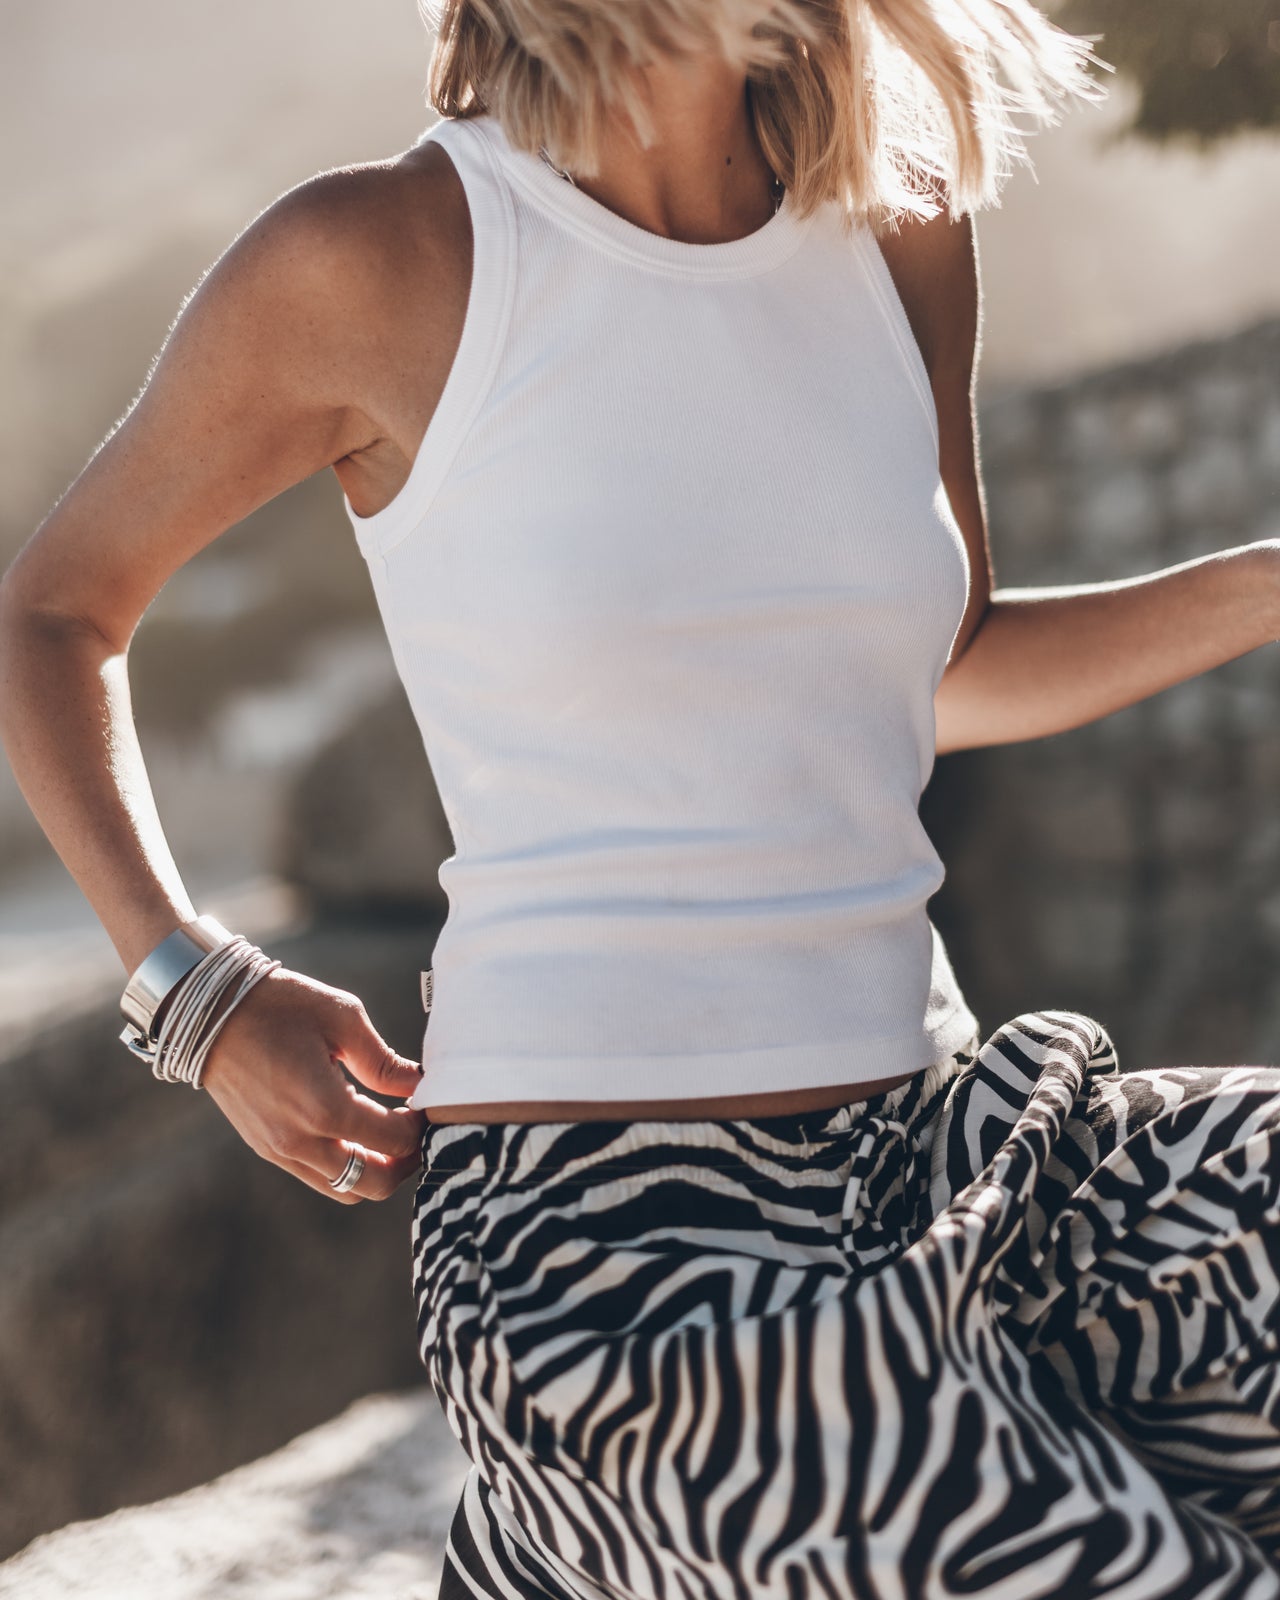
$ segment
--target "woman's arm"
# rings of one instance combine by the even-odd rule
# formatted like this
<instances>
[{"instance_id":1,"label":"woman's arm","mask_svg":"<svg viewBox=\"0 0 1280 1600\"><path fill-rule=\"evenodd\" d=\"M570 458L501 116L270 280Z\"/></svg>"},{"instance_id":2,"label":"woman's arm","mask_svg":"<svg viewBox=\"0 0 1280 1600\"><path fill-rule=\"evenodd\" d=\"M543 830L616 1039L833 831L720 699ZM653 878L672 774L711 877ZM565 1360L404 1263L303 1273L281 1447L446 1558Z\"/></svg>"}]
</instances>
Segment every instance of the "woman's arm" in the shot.
<instances>
[{"instance_id":1,"label":"woman's arm","mask_svg":"<svg viewBox=\"0 0 1280 1600\"><path fill-rule=\"evenodd\" d=\"M1280 637L1280 540L1266 540L1190 560L1155 572L1101 583L1018 589L995 589L973 402L982 318L978 254L970 218L952 222L945 213L924 223L908 222L879 241L929 370L939 421L941 475L970 556L970 597L935 702L938 752L1033 739L1089 723Z\"/></svg>"},{"instance_id":2,"label":"woman's arm","mask_svg":"<svg viewBox=\"0 0 1280 1600\"><path fill-rule=\"evenodd\" d=\"M282 198L237 239L184 307L139 400L6 570L0 586L0 730L23 795L131 971L168 932L195 914L164 836L132 721L127 649L142 614L169 575L219 534L289 486L375 442L382 434L369 354L371 319L365 316L380 172L328 174ZM407 1096L421 1073L380 1039L356 997L280 968L257 984L229 1016L207 1060L204 1085L253 1148L333 1199L385 1198L416 1168L422 1117L404 1107L388 1110L350 1086L335 1063L339 1057L369 1089ZM353 1196L333 1196L327 1184L344 1166L343 1139L369 1151L366 1174Z\"/></svg>"},{"instance_id":3,"label":"woman's arm","mask_svg":"<svg viewBox=\"0 0 1280 1600\"><path fill-rule=\"evenodd\" d=\"M949 666L936 697L939 751L1029 740L1086 724L1280 638L1280 539L1229 549L1141 576L1095 584L996 591L968 647Z\"/></svg>"}]
</instances>

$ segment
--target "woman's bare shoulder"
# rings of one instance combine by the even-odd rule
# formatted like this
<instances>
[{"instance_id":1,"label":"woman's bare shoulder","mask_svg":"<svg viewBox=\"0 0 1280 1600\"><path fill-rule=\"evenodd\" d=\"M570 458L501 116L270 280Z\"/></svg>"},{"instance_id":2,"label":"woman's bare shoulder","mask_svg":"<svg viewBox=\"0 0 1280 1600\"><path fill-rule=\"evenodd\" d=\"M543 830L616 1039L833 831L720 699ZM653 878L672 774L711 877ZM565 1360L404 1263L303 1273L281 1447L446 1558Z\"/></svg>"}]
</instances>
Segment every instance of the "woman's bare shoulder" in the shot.
<instances>
[{"instance_id":1,"label":"woman's bare shoulder","mask_svg":"<svg viewBox=\"0 0 1280 1600\"><path fill-rule=\"evenodd\" d=\"M406 305L399 292L406 283L422 287L424 267L432 283L469 276L470 228L464 190L452 164L438 146L427 143L385 160L338 167L320 172L287 191L264 209L234 240L218 267L242 266L266 287L303 296L321 293L355 310L374 310L390 295L399 311Z\"/></svg>"},{"instance_id":2,"label":"woman's bare shoulder","mask_svg":"<svg viewBox=\"0 0 1280 1600\"><path fill-rule=\"evenodd\" d=\"M176 323L165 358L171 368L181 361L185 346L199 351L201 378L227 393L256 392L296 439L295 411L328 412L334 423L321 432L307 470L330 464L367 500L381 495L412 457L442 382L438 369L458 343L471 280L471 232L465 189L441 147L427 142L390 159L322 171L279 196L240 232L193 292Z\"/></svg>"},{"instance_id":3,"label":"woman's bare shoulder","mask_svg":"<svg viewBox=\"0 0 1280 1600\"><path fill-rule=\"evenodd\" d=\"M329 461L357 511L367 516L391 501L404 482L443 388L467 312L472 265L472 233L465 190L455 167L440 146L429 141L389 160L325 171L284 195L254 223L261 240L241 242L262 255L255 274L261 282L287 286L287 320L296 326L295 345L309 342L301 326L314 328L321 345L310 365L317 381L327 366L339 384L346 407L345 447Z\"/></svg>"},{"instance_id":4,"label":"woman's bare shoulder","mask_svg":"<svg viewBox=\"0 0 1280 1600\"><path fill-rule=\"evenodd\" d=\"M421 431L437 379L434 371L464 310L470 267L469 224L461 184L438 152L417 151L393 160L321 173L279 197L238 234L185 300L136 399L26 546L20 580L29 599L84 619L123 647L147 604L178 566L271 498L319 471L361 457L392 479Z\"/></svg>"}]
</instances>

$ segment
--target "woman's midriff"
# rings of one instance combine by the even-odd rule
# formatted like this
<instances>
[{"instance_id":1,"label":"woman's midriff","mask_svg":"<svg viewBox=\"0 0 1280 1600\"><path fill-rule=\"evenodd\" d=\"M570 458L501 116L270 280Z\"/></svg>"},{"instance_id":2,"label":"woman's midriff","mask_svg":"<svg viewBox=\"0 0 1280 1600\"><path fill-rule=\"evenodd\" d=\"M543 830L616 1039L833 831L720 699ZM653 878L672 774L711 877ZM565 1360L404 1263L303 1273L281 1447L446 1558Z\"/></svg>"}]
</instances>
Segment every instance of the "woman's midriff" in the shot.
<instances>
[{"instance_id":1,"label":"woman's midriff","mask_svg":"<svg viewBox=\"0 0 1280 1600\"><path fill-rule=\"evenodd\" d=\"M512 1122L550 1122L604 1120L672 1120L752 1118L782 1116L826 1109L869 1098L901 1085L916 1076L915 1072L863 1083L744 1095L671 1100L506 1102L430 1107L426 1115L432 1123Z\"/></svg>"}]
</instances>

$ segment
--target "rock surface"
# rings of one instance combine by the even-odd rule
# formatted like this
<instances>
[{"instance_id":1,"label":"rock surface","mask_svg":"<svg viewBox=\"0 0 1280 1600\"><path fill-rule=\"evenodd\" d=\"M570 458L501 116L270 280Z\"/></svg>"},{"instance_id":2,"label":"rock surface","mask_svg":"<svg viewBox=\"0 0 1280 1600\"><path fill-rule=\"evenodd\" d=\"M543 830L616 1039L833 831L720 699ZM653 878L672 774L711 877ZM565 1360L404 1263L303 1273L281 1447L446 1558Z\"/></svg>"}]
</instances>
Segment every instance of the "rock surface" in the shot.
<instances>
[{"instance_id":1,"label":"rock surface","mask_svg":"<svg viewBox=\"0 0 1280 1600\"><path fill-rule=\"evenodd\" d=\"M320 908L417 908L443 916L448 906L437 875L440 862L452 851L452 841L416 723L403 688L398 683L322 746L292 781L288 809L289 825L281 840L277 864L281 876L300 887Z\"/></svg>"},{"instance_id":2,"label":"rock surface","mask_svg":"<svg viewBox=\"0 0 1280 1600\"><path fill-rule=\"evenodd\" d=\"M0 1176L0 1558L53 1527L188 1488L276 1448L359 1397L420 1382L411 1281L411 1182L383 1204L340 1207L252 1153L206 1094L157 1081L119 1044L119 975L113 968L89 980L77 971L74 989L0 1029L0 1080L4 1156ZM269 936L238 920L233 924L294 970L361 995L379 1032L410 1060L420 1050L422 1021L417 972L429 959L435 924L382 919L303 923Z\"/></svg>"},{"instance_id":3,"label":"rock surface","mask_svg":"<svg viewBox=\"0 0 1280 1600\"><path fill-rule=\"evenodd\" d=\"M1084 727L1046 738L942 756L922 807L922 818L947 867L947 881L930 908L985 1034L1022 1010L1059 1006L1092 1014L1107 1026L1127 1069L1185 1064L1280 1064L1280 814L1280 651L1273 643ZM1013 394L981 413L982 446L998 589L1129 578L1236 545L1280 537L1280 320L1271 320L1230 339L1192 344L1056 385Z\"/></svg>"},{"instance_id":4,"label":"rock surface","mask_svg":"<svg viewBox=\"0 0 1280 1600\"><path fill-rule=\"evenodd\" d=\"M265 1458L236 1469L195 1490L45 1534L0 1568L0 1598L10 1600L337 1600L435 1600L444 1542L468 1465L430 1390L368 1397Z\"/></svg>"}]
</instances>

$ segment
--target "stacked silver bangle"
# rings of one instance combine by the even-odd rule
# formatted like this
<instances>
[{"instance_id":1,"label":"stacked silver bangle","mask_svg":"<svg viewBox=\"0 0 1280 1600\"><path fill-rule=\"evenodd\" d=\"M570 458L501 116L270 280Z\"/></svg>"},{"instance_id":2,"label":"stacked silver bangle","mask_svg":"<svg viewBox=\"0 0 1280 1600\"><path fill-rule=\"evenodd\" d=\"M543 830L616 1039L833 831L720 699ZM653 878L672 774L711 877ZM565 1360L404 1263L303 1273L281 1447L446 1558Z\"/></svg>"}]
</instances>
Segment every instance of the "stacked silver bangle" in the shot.
<instances>
[{"instance_id":1,"label":"stacked silver bangle","mask_svg":"<svg viewBox=\"0 0 1280 1600\"><path fill-rule=\"evenodd\" d=\"M228 1016L257 982L281 965L241 935L233 935L212 917L204 916L181 925L150 953L130 979L120 1003L128 1025L119 1036L131 1052L148 1062L158 1079L201 1087L201 1075L211 1047ZM235 984L229 1004L222 1003Z\"/></svg>"}]
</instances>

